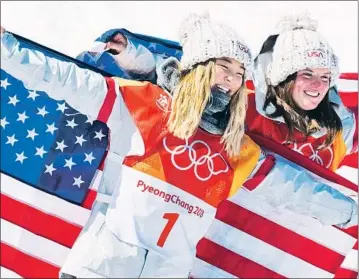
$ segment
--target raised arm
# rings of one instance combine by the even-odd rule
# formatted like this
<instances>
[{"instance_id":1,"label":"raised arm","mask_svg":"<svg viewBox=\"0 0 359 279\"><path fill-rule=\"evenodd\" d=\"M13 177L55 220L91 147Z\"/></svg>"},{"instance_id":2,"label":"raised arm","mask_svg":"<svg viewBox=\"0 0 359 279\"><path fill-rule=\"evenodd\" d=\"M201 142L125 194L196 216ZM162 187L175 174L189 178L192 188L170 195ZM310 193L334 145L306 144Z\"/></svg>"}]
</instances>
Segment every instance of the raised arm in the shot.
<instances>
[{"instance_id":1,"label":"raised arm","mask_svg":"<svg viewBox=\"0 0 359 279\"><path fill-rule=\"evenodd\" d=\"M107 93L107 86L105 78L101 75L92 71L78 67L76 64L62 61L57 59L48 57L41 52L21 47L16 38L1 27L1 68L17 79L23 81L25 87L32 90L43 91L47 93L50 97L56 100L64 100L71 106L83 114L87 115L93 119L96 119L101 108Z\"/></svg>"}]
</instances>

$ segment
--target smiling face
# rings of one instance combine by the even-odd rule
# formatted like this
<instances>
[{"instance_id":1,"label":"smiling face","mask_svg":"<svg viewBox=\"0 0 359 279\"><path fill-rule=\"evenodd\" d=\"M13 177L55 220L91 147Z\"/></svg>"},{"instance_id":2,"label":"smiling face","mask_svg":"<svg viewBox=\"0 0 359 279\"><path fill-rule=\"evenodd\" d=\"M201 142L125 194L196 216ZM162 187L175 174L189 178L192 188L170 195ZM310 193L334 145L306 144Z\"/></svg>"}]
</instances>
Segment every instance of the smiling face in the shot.
<instances>
[{"instance_id":1,"label":"smiling face","mask_svg":"<svg viewBox=\"0 0 359 279\"><path fill-rule=\"evenodd\" d=\"M216 59L215 66L216 66L215 85L221 88L225 91L231 96L239 90L243 83L244 75L245 70L243 64L234 59L230 58L220 58Z\"/></svg>"},{"instance_id":2,"label":"smiling face","mask_svg":"<svg viewBox=\"0 0 359 279\"><path fill-rule=\"evenodd\" d=\"M329 89L330 83L330 77L331 75L329 70L325 68L313 68L311 69L307 69L297 72L297 77L296 77L292 93L292 97L297 106L301 109L306 111L315 109L320 103L323 100Z\"/></svg>"}]
</instances>

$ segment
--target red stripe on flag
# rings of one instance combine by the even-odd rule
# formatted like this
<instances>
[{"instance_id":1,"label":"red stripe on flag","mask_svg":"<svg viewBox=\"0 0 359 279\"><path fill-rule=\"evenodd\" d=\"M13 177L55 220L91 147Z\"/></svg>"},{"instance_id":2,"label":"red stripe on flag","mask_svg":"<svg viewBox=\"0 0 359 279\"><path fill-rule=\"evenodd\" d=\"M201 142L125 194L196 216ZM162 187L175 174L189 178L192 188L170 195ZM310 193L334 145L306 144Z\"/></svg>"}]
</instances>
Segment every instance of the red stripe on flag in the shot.
<instances>
[{"instance_id":1,"label":"red stripe on flag","mask_svg":"<svg viewBox=\"0 0 359 279\"><path fill-rule=\"evenodd\" d=\"M2 242L1 243L1 266L13 271L25 278L59 278L59 268L46 262L40 260L24 253Z\"/></svg>"},{"instance_id":2,"label":"red stripe on flag","mask_svg":"<svg viewBox=\"0 0 359 279\"><path fill-rule=\"evenodd\" d=\"M249 190L251 191L255 189L265 178L270 171L274 166L276 161L275 157L272 155L268 155L265 160L251 179L247 180L243 185L244 186Z\"/></svg>"},{"instance_id":3,"label":"red stripe on flag","mask_svg":"<svg viewBox=\"0 0 359 279\"><path fill-rule=\"evenodd\" d=\"M117 96L115 90L115 81L111 78L106 78L107 85L108 89L105 99L99 112L98 115L97 119L102 122L107 123L108 120L112 111L113 106L115 102Z\"/></svg>"},{"instance_id":4,"label":"red stripe on flag","mask_svg":"<svg viewBox=\"0 0 359 279\"><path fill-rule=\"evenodd\" d=\"M21 227L33 233L63 245L70 248L74 243L82 228L74 224L69 223L66 221L54 216L45 213L39 210L15 200L1 193L1 218Z\"/></svg>"},{"instance_id":5,"label":"red stripe on flag","mask_svg":"<svg viewBox=\"0 0 359 279\"><path fill-rule=\"evenodd\" d=\"M286 278L281 275L269 269L246 258L237 254L236 253L205 238L202 238L197 245L197 258L201 259L206 262L236 276L240 278Z\"/></svg>"},{"instance_id":6,"label":"red stripe on flag","mask_svg":"<svg viewBox=\"0 0 359 279\"><path fill-rule=\"evenodd\" d=\"M339 78L341 79L354 80L358 80L358 73L343 73L341 74L340 74Z\"/></svg>"},{"instance_id":7,"label":"red stripe on flag","mask_svg":"<svg viewBox=\"0 0 359 279\"><path fill-rule=\"evenodd\" d=\"M318 243L275 223L240 206L230 201L227 200L222 202L217 210L216 219L217 219L267 243L309 263L318 267L331 273L335 273L338 268L344 259L344 256ZM266 229L257 229L262 227ZM307 252L309 248L310 253Z\"/></svg>"},{"instance_id":8,"label":"red stripe on flag","mask_svg":"<svg viewBox=\"0 0 359 279\"><path fill-rule=\"evenodd\" d=\"M342 166L347 166L358 169L358 154L357 152L346 156L340 164L339 167Z\"/></svg>"},{"instance_id":9,"label":"red stripe on flag","mask_svg":"<svg viewBox=\"0 0 359 279\"><path fill-rule=\"evenodd\" d=\"M358 225L353 225L355 226L352 226L348 228L341 228L334 226L338 229L342 231L355 238L358 238Z\"/></svg>"},{"instance_id":10,"label":"red stripe on flag","mask_svg":"<svg viewBox=\"0 0 359 279\"><path fill-rule=\"evenodd\" d=\"M104 155L103 156L100 164L98 168L98 170L99 170L103 171L104 167L104 165L108 152L109 151L105 151Z\"/></svg>"},{"instance_id":11,"label":"red stripe on flag","mask_svg":"<svg viewBox=\"0 0 359 279\"><path fill-rule=\"evenodd\" d=\"M90 189L87 194L81 206L87 209L91 210L93 202L95 201L97 194L97 192L93 190Z\"/></svg>"},{"instance_id":12,"label":"red stripe on flag","mask_svg":"<svg viewBox=\"0 0 359 279\"><path fill-rule=\"evenodd\" d=\"M339 92L340 96L341 99L343 103L346 107L351 108L352 108L354 111L356 107L357 109L358 103L358 92L354 92L350 93L344 92L346 93Z\"/></svg>"},{"instance_id":13,"label":"red stripe on flag","mask_svg":"<svg viewBox=\"0 0 359 279\"><path fill-rule=\"evenodd\" d=\"M340 268L335 275L334 279L335 278L357 278L358 274L358 272L357 271L349 270L344 268Z\"/></svg>"}]
</instances>

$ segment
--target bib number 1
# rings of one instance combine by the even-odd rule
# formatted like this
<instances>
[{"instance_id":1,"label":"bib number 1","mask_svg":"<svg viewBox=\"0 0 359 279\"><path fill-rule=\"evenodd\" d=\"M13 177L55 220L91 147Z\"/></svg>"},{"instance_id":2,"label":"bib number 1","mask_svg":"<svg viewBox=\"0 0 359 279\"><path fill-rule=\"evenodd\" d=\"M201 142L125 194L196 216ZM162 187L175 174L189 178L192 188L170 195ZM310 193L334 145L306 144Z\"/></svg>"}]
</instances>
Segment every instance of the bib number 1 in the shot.
<instances>
[{"instance_id":1,"label":"bib number 1","mask_svg":"<svg viewBox=\"0 0 359 279\"><path fill-rule=\"evenodd\" d=\"M168 220L158 240L157 244L159 247L163 247L169 234L176 222L179 216L179 214L177 213L165 213L163 216L163 218Z\"/></svg>"}]
</instances>

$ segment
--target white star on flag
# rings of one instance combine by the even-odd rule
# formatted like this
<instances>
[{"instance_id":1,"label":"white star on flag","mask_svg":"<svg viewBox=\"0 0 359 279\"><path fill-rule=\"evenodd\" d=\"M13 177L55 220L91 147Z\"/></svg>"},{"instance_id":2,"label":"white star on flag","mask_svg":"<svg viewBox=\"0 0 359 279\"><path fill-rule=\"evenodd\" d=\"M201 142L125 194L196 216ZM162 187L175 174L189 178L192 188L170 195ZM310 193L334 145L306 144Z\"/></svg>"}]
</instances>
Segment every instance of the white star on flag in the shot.
<instances>
[{"instance_id":1,"label":"white star on flag","mask_svg":"<svg viewBox=\"0 0 359 279\"><path fill-rule=\"evenodd\" d=\"M7 77L5 80L1 80L0 83L0 87L4 88L6 90L8 86L12 85L8 82Z\"/></svg>"},{"instance_id":2,"label":"white star on flag","mask_svg":"<svg viewBox=\"0 0 359 279\"><path fill-rule=\"evenodd\" d=\"M168 57L166 53L161 53L157 55L165 59L166 58Z\"/></svg>"},{"instance_id":3,"label":"white star on flag","mask_svg":"<svg viewBox=\"0 0 359 279\"><path fill-rule=\"evenodd\" d=\"M53 135L54 135L54 131L59 129L56 127L55 126L55 122L54 122L50 125L46 124L47 128L48 129L44 132L48 132L52 134Z\"/></svg>"},{"instance_id":4,"label":"white star on flag","mask_svg":"<svg viewBox=\"0 0 359 279\"><path fill-rule=\"evenodd\" d=\"M156 44L154 43L150 43L148 47L149 49L152 48L153 48L154 51L156 48Z\"/></svg>"},{"instance_id":5,"label":"white star on flag","mask_svg":"<svg viewBox=\"0 0 359 279\"><path fill-rule=\"evenodd\" d=\"M68 147L68 146L64 144L64 140L61 141L63 142L55 142L57 143L57 147L54 149L57 150L57 149L61 150L62 153L64 149L64 148Z\"/></svg>"},{"instance_id":6,"label":"white star on flag","mask_svg":"<svg viewBox=\"0 0 359 279\"><path fill-rule=\"evenodd\" d=\"M64 112L68 107L66 107L66 103L65 102L61 104L57 104L58 107L57 107L56 111L60 110L63 114Z\"/></svg>"},{"instance_id":7,"label":"white star on flag","mask_svg":"<svg viewBox=\"0 0 359 279\"><path fill-rule=\"evenodd\" d=\"M18 114L18 118L17 121L21 121L21 122L25 123L25 120L29 118L26 114L26 111L24 111L24 112L20 114L21 113L16 113Z\"/></svg>"},{"instance_id":8,"label":"white star on flag","mask_svg":"<svg viewBox=\"0 0 359 279\"><path fill-rule=\"evenodd\" d=\"M15 142L19 141L15 138L15 134L14 133L11 137L7 136L8 140L6 143L7 144L12 144L10 145L14 146Z\"/></svg>"},{"instance_id":9,"label":"white star on flag","mask_svg":"<svg viewBox=\"0 0 359 279\"><path fill-rule=\"evenodd\" d=\"M47 110L46 112L46 108L44 105L44 107L40 109L41 108L36 108L38 109L38 113L36 114L43 116L44 118L46 114L48 114Z\"/></svg>"},{"instance_id":10,"label":"white star on flag","mask_svg":"<svg viewBox=\"0 0 359 279\"><path fill-rule=\"evenodd\" d=\"M79 125L75 123L74 118L70 121L67 120L67 122L66 126L68 126L72 128L73 130L74 128L75 127Z\"/></svg>"},{"instance_id":11,"label":"white star on flag","mask_svg":"<svg viewBox=\"0 0 359 279\"><path fill-rule=\"evenodd\" d=\"M101 128L99 132L96 132L95 130L96 136L93 138L96 139L97 138L101 141L103 137L106 137L104 136L106 135L102 134L102 130Z\"/></svg>"},{"instance_id":12,"label":"white star on flag","mask_svg":"<svg viewBox=\"0 0 359 279\"><path fill-rule=\"evenodd\" d=\"M45 163L45 167L46 169L44 173L49 173L52 177L52 172L56 170L57 169L53 167L53 163L49 165L46 165Z\"/></svg>"},{"instance_id":13,"label":"white star on flag","mask_svg":"<svg viewBox=\"0 0 359 279\"><path fill-rule=\"evenodd\" d=\"M48 153L48 152L44 150L44 146L43 146L40 148L35 147L37 151L35 155L36 156L37 155L41 157L42 158L44 157L42 156L46 153Z\"/></svg>"},{"instance_id":14,"label":"white star on flag","mask_svg":"<svg viewBox=\"0 0 359 279\"><path fill-rule=\"evenodd\" d=\"M65 159L66 165L65 163L64 167L69 167L70 171L71 170L73 165L75 165L77 164L72 161L72 157L68 160Z\"/></svg>"},{"instance_id":15,"label":"white star on flag","mask_svg":"<svg viewBox=\"0 0 359 279\"><path fill-rule=\"evenodd\" d=\"M85 155L86 157L84 161L85 163L86 161L90 163L91 166L93 160L97 158L93 157L93 152L92 152L88 154L86 152Z\"/></svg>"},{"instance_id":16,"label":"white star on flag","mask_svg":"<svg viewBox=\"0 0 359 279\"><path fill-rule=\"evenodd\" d=\"M12 105L16 106L17 103L20 102L17 98L17 96L15 95L12 97L9 96L9 100L8 104L12 104Z\"/></svg>"},{"instance_id":17,"label":"white star on flag","mask_svg":"<svg viewBox=\"0 0 359 279\"><path fill-rule=\"evenodd\" d=\"M1 128L2 126L5 130L5 126L9 124L10 123L6 121L6 117L5 117L0 120Z\"/></svg>"},{"instance_id":18,"label":"white star on flag","mask_svg":"<svg viewBox=\"0 0 359 279\"><path fill-rule=\"evenodd\" d=\"M16 154L17 158L16 158L15 162L18 161L20 161L21 164L23 164L23 161L29 157L27 157L23 154L25 153L23 152L19 154L17 152Z\"/></svg>"},{"instance_id":19,"label":"white star on flag","mask_svg":"<svg viewBox=\"0 0 359 279\"><path fill-rule=\"evenodd\" d=\"M30 138L34 141L35 136L39 136L38 135L35 130L35 127L34 129L30 131L31 130L27 130L28 134L26 137L26 138Z\"/></svg>"},{"instance_id":20,"label":"white star on flag","mask_svg":"<svg viewBox=\"0 0 359 279\"><path fill-rule=\"evenodd\" d=\"M27 98L31 98L34 102L35 100L35 98L41 95L37 94L35 90L31 91L32 90L27 91L29 92L29 94Z\"/></svg>"},{"instance_id":21,"label":"white star on flag","mask_svg":"<svg viewBox=\"0 0 359 279\"><path fill-rule=\"evenodd\" d=\"M81 175L77 178L74 177L74 181L73 185L76 186L78 186L80 188L82 183L84 183L84 181L82 181L81 176Z\"/></svg>"},{"instance_id":22,"label":"white star on flag","mask_svg":"<svg viewBox=\"0 0 359 279\"><path fill-rule=\"evenodd\" d=\"M83 135L79 136L81 137L76 136L76 140L75 144L78 144L82 147L83 142L86 142L87 140L83 138Z\"/></svg>"}]
</instances>

